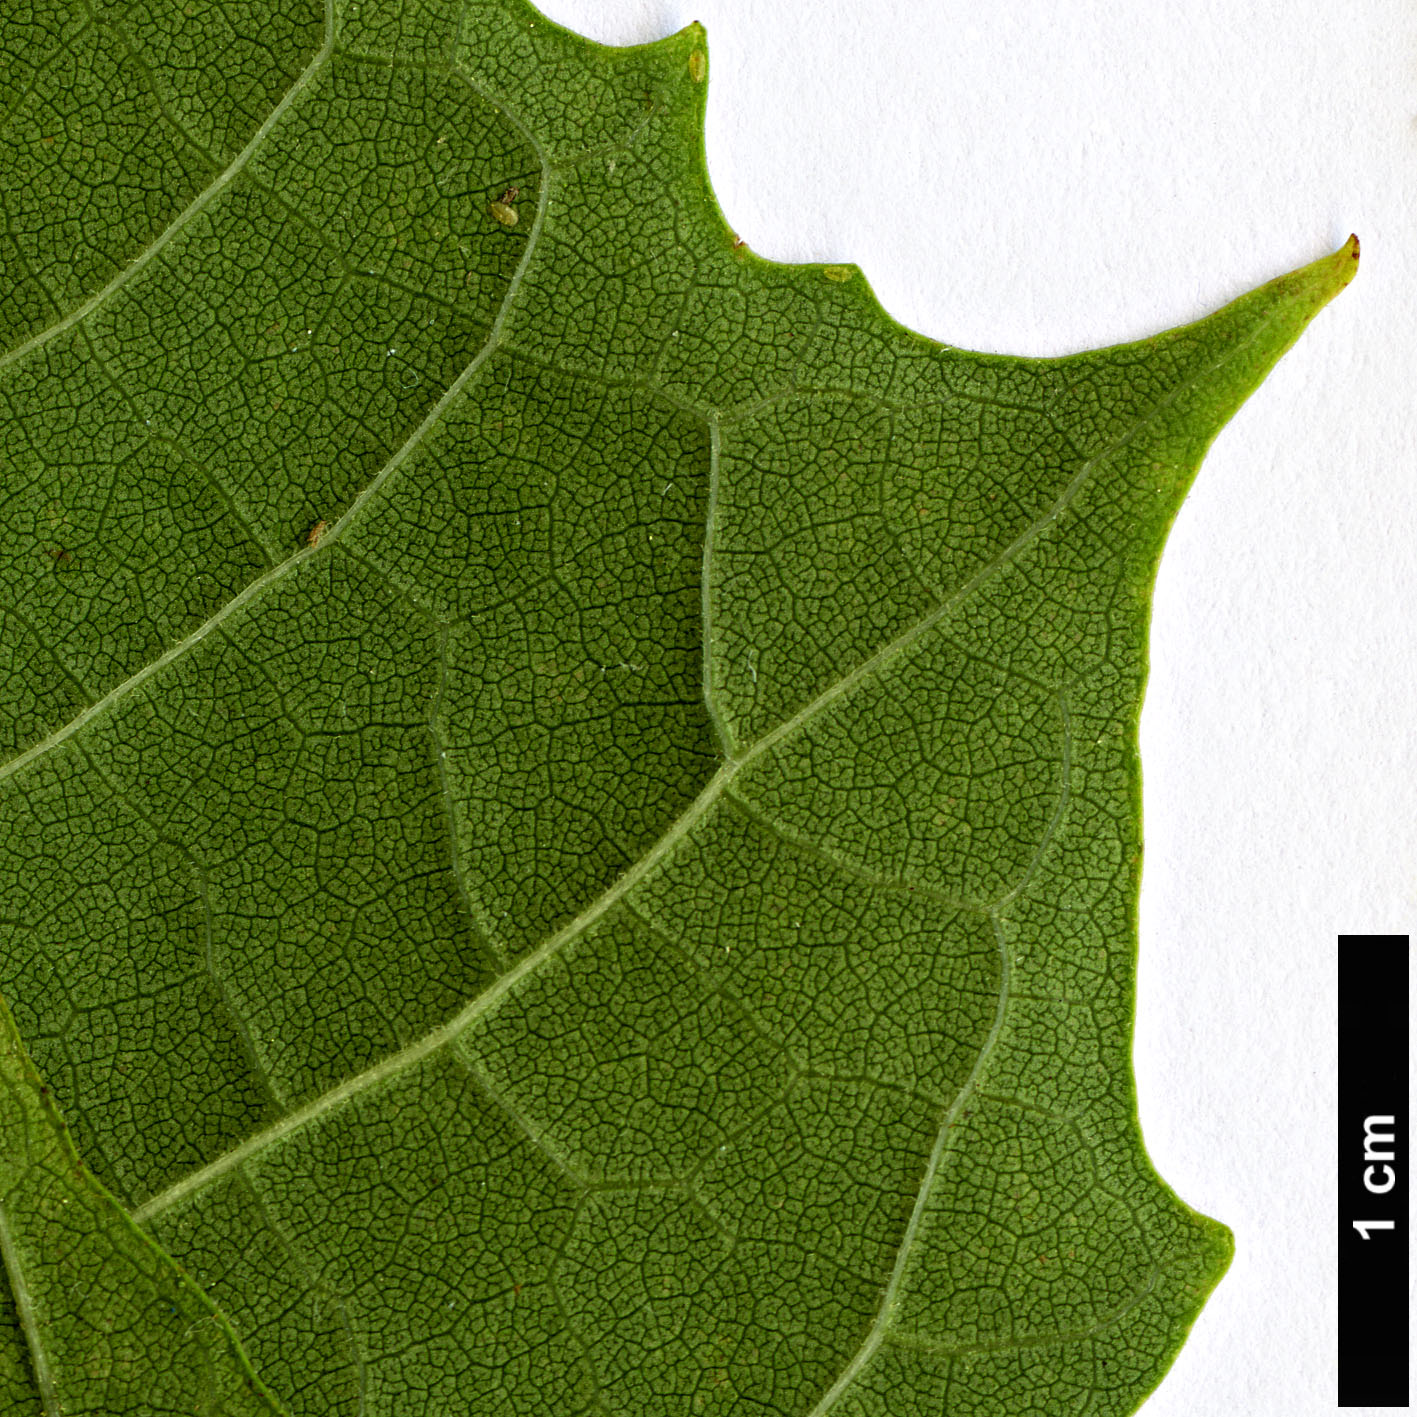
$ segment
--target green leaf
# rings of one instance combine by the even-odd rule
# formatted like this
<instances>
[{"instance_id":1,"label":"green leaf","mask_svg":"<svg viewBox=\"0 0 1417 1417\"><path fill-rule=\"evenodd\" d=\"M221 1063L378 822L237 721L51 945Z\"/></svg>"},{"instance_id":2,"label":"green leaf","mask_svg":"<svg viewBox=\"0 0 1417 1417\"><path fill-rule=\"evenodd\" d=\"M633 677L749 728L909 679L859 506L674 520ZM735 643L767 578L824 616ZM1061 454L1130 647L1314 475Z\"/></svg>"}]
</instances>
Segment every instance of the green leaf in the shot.
<instances>
[{"instance_id":1,"label":"green leaf","mask_svg":"<svg viewBox=\"0 0 1417 1417\"><path fill-rule=\"evenodd\" d=\"M514 0L345 0L328 19L308 0L134 7L59 4L6 16L0 394L0 986L94 1176L82 1172L14 1037L5 1044L0 1390L15 1413L263 1411L244 1356L289 1416L756 1413L827 1417L1130 1413L1161 1376L1230 1255L1229 1232L1186 1208L1153 1173L1139 1137L1129 1058L1140 841L1136 739L1150 590L1163 538L1210 439L1314 314L1353 275L1356 242L1178 332L1057 361L975 356L896 327L851 265L785 267L755 258L723 223L704 174L701 125L709 62L699 27L641 49L601 49ZM84 1222L72 1247L49 1207L67 1199Z\"/></svg>"},{"instance_id":2,"label":"green leaf","mask_svg":"<svg viewBox=\"0 0 1417 1417\"><path fill-rule=\"evenodd\" d=\"M239 1344L204 1293L148 1238L82 1166L53 1103L30 1064L8 1010L0 1005L0 1172L0 1251L9 1285L3 1297L6 1340L0 1350L0 1391L7 1413L33 1409L37 1396L45 1413L169 1412L211 1417L257 1417L281 1412L253 1377ZM28 1347L14 1342L16 1329Z\"/></svg>"}]
</instances>

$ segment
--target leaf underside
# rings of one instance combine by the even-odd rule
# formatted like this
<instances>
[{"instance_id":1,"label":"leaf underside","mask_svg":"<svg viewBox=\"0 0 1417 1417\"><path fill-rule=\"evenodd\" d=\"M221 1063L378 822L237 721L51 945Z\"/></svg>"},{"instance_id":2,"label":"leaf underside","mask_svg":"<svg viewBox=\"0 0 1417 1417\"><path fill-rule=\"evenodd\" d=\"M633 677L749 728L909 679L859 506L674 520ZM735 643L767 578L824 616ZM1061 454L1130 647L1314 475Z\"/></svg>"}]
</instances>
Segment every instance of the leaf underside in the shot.
<instances>
[{"instance_id":1,"label":"leaf underside","mask_svg":"<svg viewBox=\"0 0 1417 1417\"><path fill-rule=\"evenodd\" d=\"M1187 328L1140 343L1053 361L977 356L912 336L883 315L854 266L780 266L752 256L721 220L701 156L707 53L698 26L645 48L606 49L566 33L518 0L352 0L328 16L305 0L40 0L0 16L0 204L0 987L17 1020L0 1039L0 1398L11 1413L803 1415L1129 1414L1157 1382L1230 1255L1229 1232L1185 1207L1155 1175L1140 1143L1129 1058L1140 840L1136 739L1150 590L1164 534L1213 435L1354 267L1355 244Z\"/></svg>"}]
</instances>

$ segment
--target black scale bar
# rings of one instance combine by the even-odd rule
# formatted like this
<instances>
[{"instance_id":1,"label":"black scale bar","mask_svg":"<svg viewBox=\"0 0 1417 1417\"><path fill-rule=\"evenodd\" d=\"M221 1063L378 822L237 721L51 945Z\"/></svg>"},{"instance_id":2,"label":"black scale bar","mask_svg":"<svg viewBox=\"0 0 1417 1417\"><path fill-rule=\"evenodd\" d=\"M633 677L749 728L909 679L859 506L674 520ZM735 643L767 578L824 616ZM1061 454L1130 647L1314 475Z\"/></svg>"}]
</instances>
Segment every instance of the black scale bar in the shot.
<instances>
[{"instance_id":1,"label":"black scale bar","mask_svg":"<svg viewBox=\"0 0 1417 1417\"><path fill-rule=\"evenodd\" d=\"M1344 935L1338 937L1338 1377L1339 1407L1407 1407L1409 1398L1408 1344L1408 1196L1410 1161L1408 1141L1408 935Z\"/></svg>"}]
</instances>

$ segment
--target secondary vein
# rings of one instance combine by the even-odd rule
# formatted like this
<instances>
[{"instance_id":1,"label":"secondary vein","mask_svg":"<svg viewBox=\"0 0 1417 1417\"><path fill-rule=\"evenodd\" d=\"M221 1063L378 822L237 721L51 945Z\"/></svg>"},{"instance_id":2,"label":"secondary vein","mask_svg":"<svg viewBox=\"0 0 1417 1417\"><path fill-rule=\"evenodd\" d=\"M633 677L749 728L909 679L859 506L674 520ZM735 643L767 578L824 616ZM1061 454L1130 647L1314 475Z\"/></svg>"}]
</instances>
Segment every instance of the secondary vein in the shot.
<instances>
[{"instance_id":1,"label":"secondary vein","mask_svg":"<svg viewBox=\"0 0 1417 1417\"><path fill-rule=\"evenodd\" d=\"M512 276L485 343L402 444L341 515L320 537L318 545L307 544L248 584L201 625L63 725L0 767L0 782L5 781L70 738L158 673L206 639L213 631L318 552L328 552L395 472L403 465L490 356L500 345L505 322L537 243L549 197L550 180L542 181L537 212L521 259ZM533 144L544 169L544 153Z\"/></svg>"},{"instance_id":2,"label":"secondary vein","mask_svg":"<svg viewBox=\"0 0 1417 1417\"><path fill-rule=\"evenodd\" d=\"M826 1417L882 1344L889 1333L915 1239L926 1213L937 1175L951 1144L952 1134L967 1102L974 1090L1001 1031L1009 998L1011 958L996 914L990 917L1001 959L998 1001L992 1026L978 1052L972 1069L945 1115L923 1172L915 1202L900 1242L892 1272L884 1288L875 1319L866 1336L831 1387L811 1411L808 1417Z\"/></svg>"},{"instance_id":3,"label":"secondary vein","mask_svg":"<svg viewBox=\"0 0 1417 1417\"><path fill-rule=\"evenodd\" d=\"M496 1006L522 980L560 952L563 947L606 913L674 848L712 804L738 767L726 764L652 849L575 919L512 967L448 1022L364 1072L326 1092L146 1202L133 1213L136 1221L144 1223L233 1169L356 1096L415 1065L456 1039L473 1021Z\"/></svg>"},{"instance_id":4,"label":"secondary vein","mask_svg":"<svg viewBox=\"0 0 1417 1417\"><path fill-rule=\"evenodd\" d=\"M244 146L221 173L187 205L147 247L104 286L68 313L0 357L0 372L80 322L140 273L190 222L228 187L244 169L274 127L329 60L334 50L334 30L331 0L327 0L325 38L316 54Z\"/></svg>"},{"instance_id":5,"label":"secondary vein","mask_svg":"<svg viewBox=\"0 0 1417 1417\"><path fill-rule=\"evenodd\" d=\"M1054 503L1009 545L939 605L753 745L737 759L725 763L653 847L580 914L477 996L454 1018L373 1067L343 1082L147 1201L134 1212L142 1224L357 1095L425 1059L457 1037L469 1024L500 1002L525 977L541 967L618 902L663 859L709 811L737 775L789 735L812 720L863 679L915 644L994 574L1007 565L1062 515L1093 471L1122 448L1201 376L1197 375L1178 387L1111 443L1086 460ZM1206 369L1209 374L1262 333L1269 322L1265 321L1241 344ZM945 1125L931 1158L936 1167L944 1152ZM354 511L353 506L325 538L332 536ZM914 1236L914 1214L901 1256ZM547 197L544 189L537 222L539 228ZM881 1339L867 1337L874 1351ZM973 1072L960 1094L973 1085ZM997 931L998 911L990 911ZM997 1035L1001 1014L990 1037ZM904 1258L896 1264L903 1273Z\"/></svg>"}]
</instances>

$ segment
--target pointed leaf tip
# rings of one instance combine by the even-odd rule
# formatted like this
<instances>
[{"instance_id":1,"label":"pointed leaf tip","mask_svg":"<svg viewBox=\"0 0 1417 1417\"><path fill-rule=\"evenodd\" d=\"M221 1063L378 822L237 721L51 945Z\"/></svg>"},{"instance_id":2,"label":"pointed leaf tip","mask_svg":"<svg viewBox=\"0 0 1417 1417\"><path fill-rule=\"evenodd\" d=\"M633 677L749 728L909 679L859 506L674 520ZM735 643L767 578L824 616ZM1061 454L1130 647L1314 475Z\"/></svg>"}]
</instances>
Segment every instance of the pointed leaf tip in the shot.
<instances>
[{"instance_id":1,"label":"pointed leaf tip","mask_svg":"<svg viewBox=\"0 0 1417 1417\"><path fill-rule=\"evenodd\" d=\"M1316 315L1350 283L1357 271L1360 247L1357 235L1351 235L1341 247L1315 261L1280 276L1235 301L1207 321L1219 326L1237 318L1241 327L1246 320L1259 320L1264 332L1251 351L1260 358L1235 365L1236 388L1245 387L1242 397L1247 396L1286 350L1292 346Z\"/></svg>"},{"instance_id":2,"label":"pointed leaf tip","mask_svg":"<svg viewBox=\"0 0 1417 1417\"><path fill-rule=\"evenodd\" d=\"M1337 293L1349 284L1357 273L1361 251L1360 240L1356 234L1351 234L1346 242L1326 260L1334 282L1333 295Z\"/></svg>"},{"instance_id":3,"label":"pointed leaf tip","mask_svg":"<svg viewBox=\"0 0 1417 1417\"><path fill-rule=\"evenodd\" d=\"M1340 293L1352 280L1357 272L1360 255L1360 239L1354 233L1334 252L1292 273L1290 279L1294 284L1296 294L1302 291L1311 298L1311 313L1315 313Z\"/></svg>"}]
</instances>

